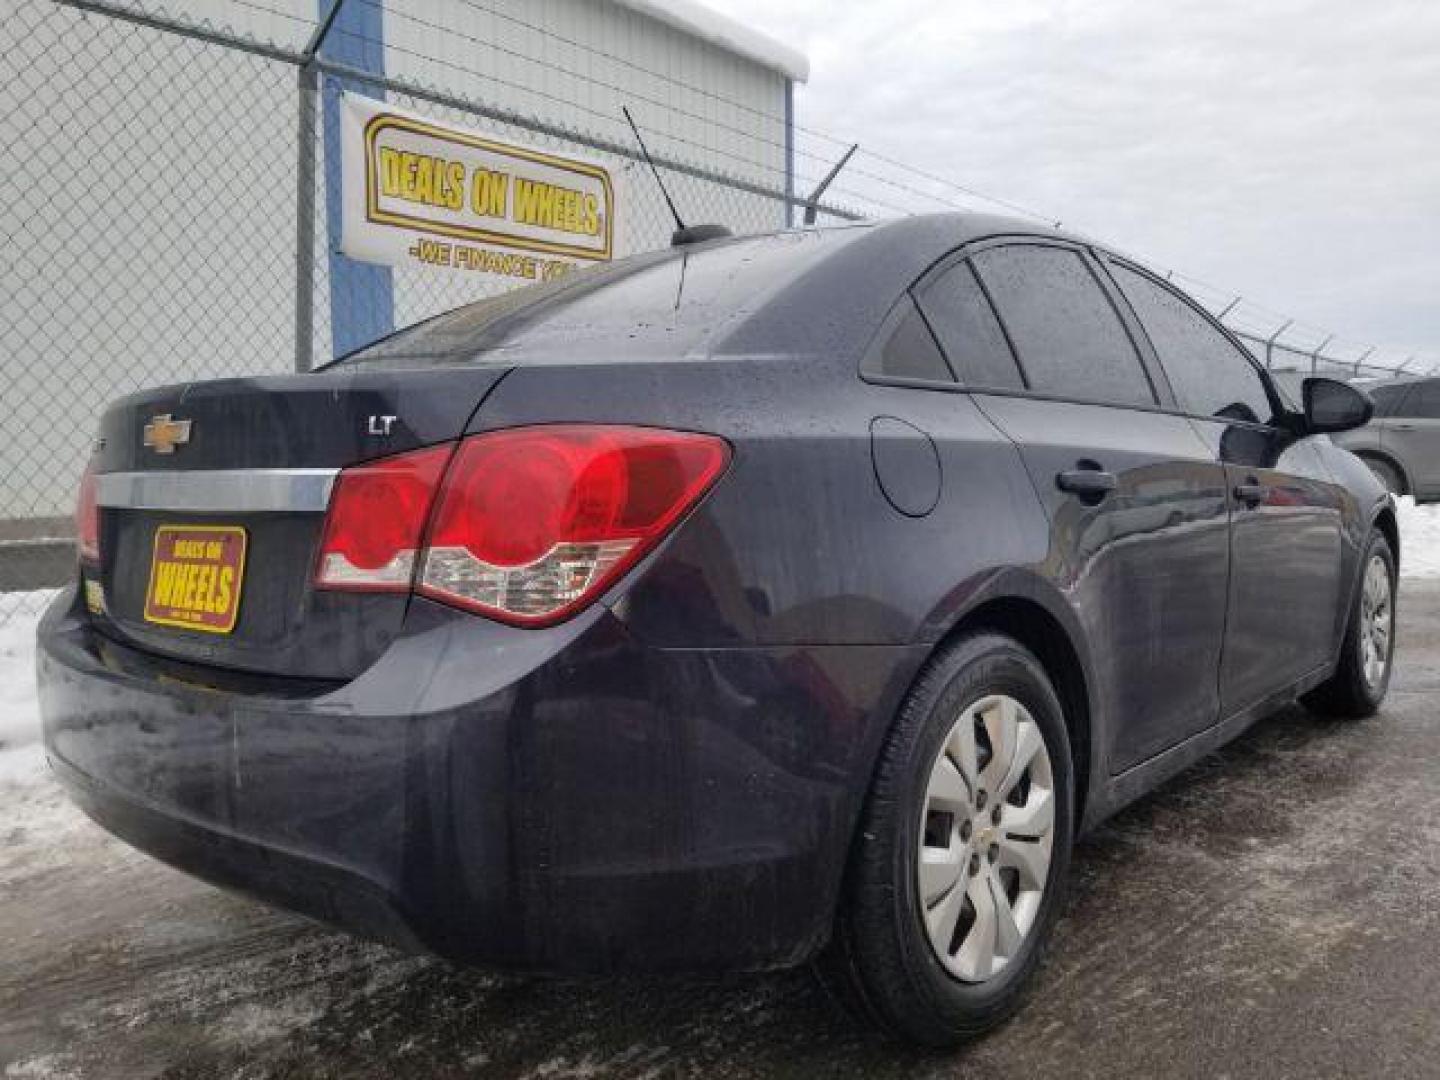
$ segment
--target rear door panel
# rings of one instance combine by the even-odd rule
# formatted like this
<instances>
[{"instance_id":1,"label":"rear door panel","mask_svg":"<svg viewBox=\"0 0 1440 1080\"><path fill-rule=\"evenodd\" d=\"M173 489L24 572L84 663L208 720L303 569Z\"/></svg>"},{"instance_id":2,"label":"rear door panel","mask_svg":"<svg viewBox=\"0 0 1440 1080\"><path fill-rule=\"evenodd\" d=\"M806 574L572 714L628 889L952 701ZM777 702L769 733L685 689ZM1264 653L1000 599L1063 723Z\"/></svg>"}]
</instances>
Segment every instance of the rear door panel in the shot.
<instances>
[{"instance_id":1,"label":"rear door panel","mask_svg":"<svg viewBox=\"0 0 1440 1080\"><path fill-rule=\"evenodd\" d=\"M1111 772L1120 772L1216 723L1219 707L1216 676L1224 633L1229 539L1223 468L1184 418L1162 413L1015 397L976 396L984 411L1019 446L1033 483L1050 516L1052 545L1046 566L1068 596L1092 642L1100 695L1114 724L1109 745ZM1116 476L1117 487L1093 507L1057 487L1056 475L1088 459Z\"/></svg>"},{"instance_id":2,"label":"rear door panel","mask_svg":"<svg viewBox=\"0 0 1440 1080\"><path fill-rule=\"evenodd\" d=\"M960 376L971 385L996 386L1003 370L997 351L1011 355L1023 393L975 393L975 401L1017 447L1050 521L1050 548L1042 569L1063 590L1083 626L1095 661L1101 749L1113 774L1132 767L1214 724L1218 717L1218 665L1224 630L1229 541L1223 470L1185 418L1156 410L1170 392L1137 345L1137 329L1088 254L1074 246L999 243L969 249L985 304L978 300L962 263L940 269L917 290ZM1098 474L1111 491L1076 490ZM1000 336L988 331L987 303L999 316Z\"/></svg>"}]
</instances>

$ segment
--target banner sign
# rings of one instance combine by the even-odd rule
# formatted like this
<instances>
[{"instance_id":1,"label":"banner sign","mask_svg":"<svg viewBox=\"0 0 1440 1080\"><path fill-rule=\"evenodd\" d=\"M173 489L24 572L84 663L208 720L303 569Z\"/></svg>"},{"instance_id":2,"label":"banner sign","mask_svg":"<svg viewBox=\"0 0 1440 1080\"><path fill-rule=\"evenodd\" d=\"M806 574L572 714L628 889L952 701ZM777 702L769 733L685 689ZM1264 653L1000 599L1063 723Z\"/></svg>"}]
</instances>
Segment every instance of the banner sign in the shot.
<instances>
[{"instance_id":1,"label":"banner sign","mask_svg":"<svg viewBox=\"0 0 1440 1080\"><path fill-rule=\"evenodd\" d=\"M342 252L352 258L391 265L424 265L537 280L559 276L578 263L611 259L614 240L614 190L609 170L596 162L560 156L439 122L364 96L344 93L341 102L342 183Z\"/></svg>"}]
</instances>

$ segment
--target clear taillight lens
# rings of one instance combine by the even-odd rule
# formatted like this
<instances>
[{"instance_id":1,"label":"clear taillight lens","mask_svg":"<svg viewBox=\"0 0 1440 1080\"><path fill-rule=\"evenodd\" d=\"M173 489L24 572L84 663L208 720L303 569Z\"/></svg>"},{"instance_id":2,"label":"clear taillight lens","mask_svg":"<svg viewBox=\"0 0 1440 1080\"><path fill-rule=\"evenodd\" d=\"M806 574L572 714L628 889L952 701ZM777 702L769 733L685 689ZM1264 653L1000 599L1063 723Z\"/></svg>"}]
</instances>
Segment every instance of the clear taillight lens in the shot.
<instances>
[{"instance_id":1,"label":"clear taillight lens","mask_svg":"<svg viewBox=\"0 0 1440 1080\"><path fill-rule=\"evenodd\" d=\"M387 458L341 471L332 494L316 574L317 584L325 588L362 591L409 592L420 551L425 525L443 472L453 450L452 443Z\"/></svg>"},{"instance_id":2,"label":"clear taillight lens","mask_svg":"<svg viewBox=\"0 0 1440 1080\"><path fill-rule=\"evenodd\" d=\"M98 564L100 560L99 519L99 510L97 498L97 481L93 463L87 466L81 480L77 502L75 517L78 555L83 562Z\"/></svg>"},{"instance_id":3,"label":"clear taillight lens","mask_svg":"<svg viewBox=\"0 0 1440 1080\"><path fill-rule=\"evenodd\" d=\"M422 595L513 624L538 625L559 622L589 603L660 541L720 475L729 460L729 444L714 436L635 427L599 425L554 425L502 430L342 471L331 501L316 579L319 587L395 591L414 589Z\"/></svg>"},{"instance_id":4,"label":"clear taillight lens","mask_svg":"<svg viewBox=\"0 0 1440 1080\"><path fill-rule=\"evenodd\" d=\"M591 601L656 544L717 478L729 460L728 444L713 436L632 427L560 425L505 430L477 436L463 442L443 482L418 587L421 594L508 622L533 624L557 622Z\"/></svg>"}]
</instances>

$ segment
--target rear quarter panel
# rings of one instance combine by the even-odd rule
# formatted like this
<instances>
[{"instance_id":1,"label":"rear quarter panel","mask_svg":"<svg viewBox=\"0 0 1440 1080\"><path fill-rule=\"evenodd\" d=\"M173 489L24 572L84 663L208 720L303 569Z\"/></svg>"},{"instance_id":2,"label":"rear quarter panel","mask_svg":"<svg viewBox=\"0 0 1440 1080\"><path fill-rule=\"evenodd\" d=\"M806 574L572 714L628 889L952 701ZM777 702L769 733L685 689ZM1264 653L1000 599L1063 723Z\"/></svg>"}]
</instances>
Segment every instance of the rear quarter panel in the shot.
<instances>
[{"instance_id":1,"label":"rear quarter panel","mask_svg":"<svg viewBox=\"0 0 1440 1080\"><path fill-rule=\"evenodd\" d=\"M667 544L609 597L633 632L650 644L669 648L803 644L907 645L938 640L968 601L1005 567L1043 564L1048 552L1048 526L1017 453L964 394L870 385L815 358L760 357L613 365L543 365L516 370L493 394L473 421L475 430L548 422L584 421L639 424L715 433L729 440L735 453L728 473ZM923 517L906 516L889 503L877 479L871 451L871 423L877 417L898 418L931 436L940 460L941 488L935 508Z\"/></svg>"},{"instance_id":2,"label":"rear quarter panel","mask_svg":"<svg viewBox=\"0 0 1440 1080\"><path fill-rule=\"evenodd\" d=\"M1014 446L962 394L870 385L824 358L772 356L615 364L545 364L518 368L491 394L471 424L474 431L551 422L598 422L649 425L719 434L733 446L732 464L707 497L671 537L614 588L604 601L648 657L616 695L636 699L637 716L657 712L657 722L620 731L610 770L633 785L652 783L634 748L662 742L700 791L692 818L697 828L716 816L773 821L775 812L757 793L804 788L824 807L809 818L789 813L822 889L812 890L813 914L824 933L880 744L904 695L931 651L964 612L997 592L1054 592L1039 572L1049 557L1048 523ZM940 495L930 513L912 517L894 508L881 489L872 454L872 420L892 416L930 435L940 462ZM747 811L722 807L695 761L694 747L719 741L751 747L746 766ZM695 676L678 684L666 676L681 657Z\"/></svg>"}]
</instances>

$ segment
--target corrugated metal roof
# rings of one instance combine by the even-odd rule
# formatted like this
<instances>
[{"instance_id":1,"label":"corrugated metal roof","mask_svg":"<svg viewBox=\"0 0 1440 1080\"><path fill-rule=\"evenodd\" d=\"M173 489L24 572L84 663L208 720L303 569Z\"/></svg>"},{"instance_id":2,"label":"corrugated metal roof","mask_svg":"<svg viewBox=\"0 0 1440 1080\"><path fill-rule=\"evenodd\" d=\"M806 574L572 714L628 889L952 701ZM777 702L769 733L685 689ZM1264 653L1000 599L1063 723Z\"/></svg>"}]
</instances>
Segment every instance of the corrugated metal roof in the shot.
<instances>
[{"instance_id":1,"label":"corrugated metal roof","mask_svg":"<svg viewBox=\"0 0 1440 1080\"><path fill-rule=\"evenodd\" d=\"M612 0L617 4L641 13L776 71L797 82L808 81L809 59L802 53L748 26L692 0Z\"/></svg>"}]
</instances>

